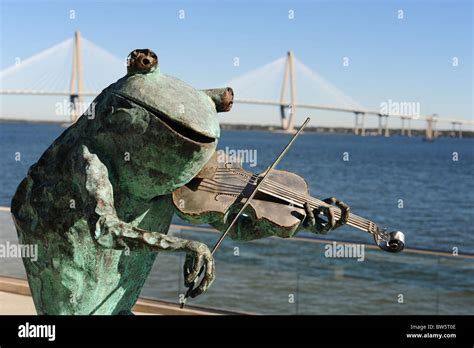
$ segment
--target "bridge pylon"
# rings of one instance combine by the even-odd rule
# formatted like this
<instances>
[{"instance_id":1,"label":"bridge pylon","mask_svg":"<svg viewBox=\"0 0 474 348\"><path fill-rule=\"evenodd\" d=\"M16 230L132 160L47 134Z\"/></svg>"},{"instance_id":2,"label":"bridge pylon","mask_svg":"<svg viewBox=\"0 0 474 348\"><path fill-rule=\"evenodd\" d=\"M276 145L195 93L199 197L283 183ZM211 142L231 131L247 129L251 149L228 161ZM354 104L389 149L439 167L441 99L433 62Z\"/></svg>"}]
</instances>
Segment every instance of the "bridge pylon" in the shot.
<instances>
[{"instance_id":1,"label":"bridge pylon","mask_svg":"<svg viewBox=\"0 0 474 348\"><path fill-rule=\"evenodd\" d=\"M80 115L80 112L83 100L83 74L81 54L81 36L79 31L75 32L74 42L72 68L72 73L70 83L70 103L72 104L71 117L71 123L75 123Z\"/></svg>"},{"instance_id":2,"label":"bridge pylon","mask_svg":"<svg viewBox=\"0 0 474 348\"><path fill-rule=\"evenodd\" d=\"M427 124L426 122L425 138L430 141L438 137L438 132L436 127L437 119L436 120L437 115L433 114L432 116L428 116L426 119Z\"/></svg>"},{"instance_id":3,"label":"bridge pylon","mask_svg":"<svg viewBox=\"0 0 474 348\"><path fill-rule=\"evenodd\" d=\"M357 135L365 136L365 114L360 112L354 112L355 117L354 134Z\"/></svg>"},{"instance_id":4,"label":"bridge pylon","mask_svg":"<svg viewBox=\"0 0 474 348\"><path fill-rule=\"evenodd\" d=\"M290 133L294 132L294 121L296 113L296 106L297 102L296 91L296 78L294 66L294 56L292 51L288 51L284 71L284 75L281 92L280 99L281 125L282 129ZM285 101L285 96L287 91L288 79L290 84L290 95L291 97L289 105L284 105ZM289 109L289 115L286 115L286 109Z\"/></svg>"},{"instance_id":5,"label":"bridge pylon","mask_svg":"<svg viewBox=\"0 0 474 348\"><path fill-rule=\"evenodd\" d=\"M457 136L460 138L462 138L462 123L453 121L452 123L452 127L451 136L454 137L455 137L457 132L458 135Z\"/></svg>"},{"instance_id":6,"label":"bridge pylon","mask_svg":"<svg viewBox=\"0 0 474 348\"><path fill-rule=\"evenodd\" d=\"M388 126L388 120L389 116L384 114L378 114L378 121L379 119L378 126L378 135L381 136L389 137L390 136L390 132Z\"/></svg>"}]
</instances>

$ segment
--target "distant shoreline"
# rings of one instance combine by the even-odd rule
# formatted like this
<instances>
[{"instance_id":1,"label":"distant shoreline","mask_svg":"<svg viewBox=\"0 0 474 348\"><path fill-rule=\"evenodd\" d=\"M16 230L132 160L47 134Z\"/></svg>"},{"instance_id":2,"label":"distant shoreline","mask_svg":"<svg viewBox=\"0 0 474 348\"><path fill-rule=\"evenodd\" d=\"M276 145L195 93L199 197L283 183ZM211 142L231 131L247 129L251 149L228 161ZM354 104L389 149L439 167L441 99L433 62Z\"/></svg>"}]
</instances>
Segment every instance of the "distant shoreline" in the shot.
<instances>
[{"instance_id":1,"label":"distant shoreline","mask_svg":"<svg viewBox=\"0 0 474 348\"><path fill-rule=\"evenodd\" d=\"M280 127L269 125L228 124L220 124L222 130L247 131L259 131L283 133ZM344 134L353 135L354 132L353 128L343 127L331 127L309 126L305 128L305 133L330 134ZM5 119L0 119L0 123L15 124L32 124L59 125L68 126L68 122L64 121L34 121ZM438 137L453 137L457 137L457 133L453 136L453 131L449 130L438 130ZM425 129L411 129L412 137L425 137ZM365 128L365 136L378 136L378 128ZM401 135L401 128L389 128L390 136ZM474 131L462 131L462 138L474 138Z\"/></svg>"},{"instance_id":2,"label":"distant shoreline","mask_svg":"<svg viewBox=\"0 0 474 348\"><path fill-rule=\"evenodd\" d=\"M221 124L221 130L228 130L251 131L283 132L280 127L268 125L248 125L226 124ZM329 134L343 134L354 135L354 129L346 127L331 127L309 126L305 128L304 132L308 133ZM457 137L457 133L453 136L453 132L450 130L438 130L438 137L451 137ZM365 136L378 136L378 128L365 128ZM412 137L420 136L425 137L425 129L411 129ZM401 128L389 128L390 136L397 135L401 135ZM474 138L474 132L470 131L462 131L463 138Z\"/></svg>"}]
</instances>

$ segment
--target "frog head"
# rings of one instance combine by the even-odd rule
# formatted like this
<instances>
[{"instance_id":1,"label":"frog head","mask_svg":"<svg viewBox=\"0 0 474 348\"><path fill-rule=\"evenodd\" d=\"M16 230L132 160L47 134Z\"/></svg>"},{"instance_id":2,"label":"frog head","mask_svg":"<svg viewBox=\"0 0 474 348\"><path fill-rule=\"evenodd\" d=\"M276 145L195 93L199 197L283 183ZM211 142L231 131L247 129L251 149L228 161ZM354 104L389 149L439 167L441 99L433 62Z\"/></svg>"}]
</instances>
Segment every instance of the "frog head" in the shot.
<instances>
[{"instance_id":1,"label":"frog head","mask_svg":"<svg viewBox=\"0 0 474 348\"><path fill-rule=\"evenodd\" d=\"M102 92L95 100L95 122L90 122L87 142L102 155L110 173L123 189L147 199L170 192L190 181L201 169L215 151L220 134L219 122L217 113L231 110L233 100L233 92L231 88L223 88L207 90L197 90L177 78L161 73L156 54L148 49L136 49L129 56L127 62L127 74Z\"/></svg>"}]
</instances>

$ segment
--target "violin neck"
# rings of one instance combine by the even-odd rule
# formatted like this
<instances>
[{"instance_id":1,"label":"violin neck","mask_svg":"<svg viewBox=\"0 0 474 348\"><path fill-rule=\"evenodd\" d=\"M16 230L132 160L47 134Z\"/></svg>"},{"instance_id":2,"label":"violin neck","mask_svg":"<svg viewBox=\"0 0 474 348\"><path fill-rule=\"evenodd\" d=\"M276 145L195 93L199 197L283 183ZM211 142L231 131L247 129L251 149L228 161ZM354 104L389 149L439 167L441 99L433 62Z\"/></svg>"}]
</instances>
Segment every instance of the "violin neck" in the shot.
<instances>
[{"instance_id":1,"label":"violin neck","mask_svg":"<svg viewBox=\"0 0 474 348\"><path fill-rule=\"evenodd\" d=\"M288 202L289 204L297 207L304 208L304 204L307 202L312 209L317 209L321 207L329 207L331 210L336 220L340 219L342 212L340 208L328 204L323 201L305 194L293 192L291 191L285 192L280 189L276 191L274 185L279 185L269 180L258 190L265 193ZM373 222L369 220L352 213L350 213L347 223L349 225L360 230L373 234L380 230L379 226Z\"/></svg>"}]
</instances>

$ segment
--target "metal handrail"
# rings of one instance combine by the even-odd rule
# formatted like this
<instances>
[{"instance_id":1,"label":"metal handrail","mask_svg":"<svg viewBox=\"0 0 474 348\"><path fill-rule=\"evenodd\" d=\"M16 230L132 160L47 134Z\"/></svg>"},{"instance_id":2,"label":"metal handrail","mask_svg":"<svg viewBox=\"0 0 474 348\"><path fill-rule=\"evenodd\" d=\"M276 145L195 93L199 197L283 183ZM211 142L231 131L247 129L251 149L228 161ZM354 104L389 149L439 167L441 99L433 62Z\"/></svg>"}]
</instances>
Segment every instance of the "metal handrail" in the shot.
<instances>
[{"instance_id":1,"label":"metal handrail","mask_svg":"<svg viewBox=\"0 0 474 348\"><path fill-rule=\"evenodd\" d=\"M380 248L373 244L357 241L330 238L326 238L303 236L296 236L289 238L269 237L272 238L277 238L280 240L306 242L320 244L325 244L333 242L344 244L357 244L364 245L366 249L380 250ZM459 253L455 255L449 252L440 250L417 248L409 248L405 247L403 250L404 253L423 254L423 255L438 256L470 259L474 259L474 254L468 253ZM182 224L172 224L170 228L175 228L181 230L189 230L210 233L220 233L219 231L211 227L198 226Z\"/></svg>"},{"instance_id":2,"label":"metal handrail","mask_svg":"<svg viewBox=\"0 0 474 348\"><path fill-rule=\"evenodd\" d=\"M277 238L280 240L284 240L292 242L296 241L320 244L325 244L334 242L344 244L357 244L364 245L366 249L380 250L379 247L373 244L357 241L339 239L302 236L295 236L290 238ZM462 253L454 254L446 251L431 249L405 247L403 252L405 253L425 255L467 259L474 259L474 254L470 253ZM199 226L183 224L171 224L170 228L182 231L187 230L209 233L219 233L219 231L209 226ZM10 212L10 207L0 206L0 212ZM273 239L278 237L269 237Z\"/></svg>"}]
</instances>

